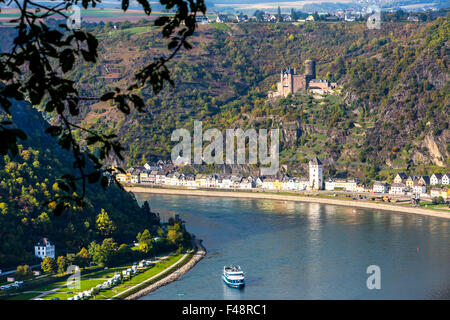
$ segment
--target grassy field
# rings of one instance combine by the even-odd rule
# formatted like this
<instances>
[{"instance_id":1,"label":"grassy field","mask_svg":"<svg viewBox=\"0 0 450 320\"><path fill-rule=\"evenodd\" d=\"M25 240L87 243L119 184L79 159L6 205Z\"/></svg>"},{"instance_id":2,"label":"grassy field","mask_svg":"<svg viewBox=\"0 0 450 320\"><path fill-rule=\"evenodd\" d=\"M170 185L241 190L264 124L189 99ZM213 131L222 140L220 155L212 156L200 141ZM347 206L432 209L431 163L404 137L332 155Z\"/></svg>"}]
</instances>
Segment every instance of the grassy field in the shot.
<instances>
[{"instance_id":1,"label":"grassy field","mask_svg":"<svg viewBox=\"0 0 450 320\"><path fill-rule=\"evenodd\" d=\"M60 300L66 300L71 297L76 293L88 290L96 286L105 282L107 278L111 278L116 272L120 272L132 266L130 264L125 266L115 267L96 271L82 276L79 289L70 288L66 287L66 280L35 288L33 291L38 291L38 293L25 293L9 298L12 300L25 300L34 298L40 294L39 292L54 290L56 291L42 297L43 300L50 300L57 297ZM180 260L184 255L184 253L170 255L168 258L157 263L143 272L138 274L130 279L123 282L123 283L108 290L101 291L99 295L91 299L100 300L108 299L142 282L147 279L152 277L163 271Z\"/></svg>"},{"instance_id":2,"label":"grassy field","mask_svg":"<svg viewBox=\"0 0 450 320\"><path fill-rule=\"evenodd\" d=\"M230 32L233 30L226 24L224 23L219 23L213 22L215 23L210 23L209 26L212 26L216 28L221 31Z\"/></svg>"},{"instance_id":3,"label":"grassy field","mask_svg":"<svg viewBox=\"0 0 450 320\"><path fill-rule=\"evenodd\" d=\"M110 290L103 291L94 299L99 300L104 300L112 297L150 278L154 276L168 268L172 265L179 261L184 255L184 253L173 255L167 259L163 261L158 263L149 269L135 276L128 281L120 285L115 287Z\"/></svg>"},{"instance_id":4,"label":"grassy field","mask_svg":"<svg viewBox=\"0 0 450 320\"><path fill-rule=\"evenodd\" d=\"M98 37L99 38L112 37L116 37L120 35L121 34L128 34L131 36L133 36L150 32L156 28L152 26L143 26L141 27L135 27L124 29L119 29L110 31L106 33L99 34Z\"/></svg>"}]
</instances>

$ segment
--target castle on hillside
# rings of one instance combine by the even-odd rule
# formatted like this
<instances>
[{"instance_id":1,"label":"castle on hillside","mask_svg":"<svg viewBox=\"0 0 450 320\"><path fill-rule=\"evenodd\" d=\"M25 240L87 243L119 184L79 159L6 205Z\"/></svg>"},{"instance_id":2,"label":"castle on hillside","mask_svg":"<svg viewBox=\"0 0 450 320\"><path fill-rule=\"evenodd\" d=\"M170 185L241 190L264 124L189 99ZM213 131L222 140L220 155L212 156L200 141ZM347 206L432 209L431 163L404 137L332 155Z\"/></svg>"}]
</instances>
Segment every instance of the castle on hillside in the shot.
<instances>
[{"instance_id":1,"label":"castle on hillside","mask_svg":"<svg viewBox=\"0 0 450 320\"><path fill-rule=\"evenodd\" d=\"M269 91L268 98L273 98L282 96L285 97L296 92L309 90L315 93L319 93L321 94L328 93L337 86L335 83L331 83L325 79L316 79L316 62L313 60L305 60L305 70L304 74L297 74L295 67L294 69L290 68L281 70L280 75L280 82L277 83L277 91Z\"/></svg>"}]
</instances>

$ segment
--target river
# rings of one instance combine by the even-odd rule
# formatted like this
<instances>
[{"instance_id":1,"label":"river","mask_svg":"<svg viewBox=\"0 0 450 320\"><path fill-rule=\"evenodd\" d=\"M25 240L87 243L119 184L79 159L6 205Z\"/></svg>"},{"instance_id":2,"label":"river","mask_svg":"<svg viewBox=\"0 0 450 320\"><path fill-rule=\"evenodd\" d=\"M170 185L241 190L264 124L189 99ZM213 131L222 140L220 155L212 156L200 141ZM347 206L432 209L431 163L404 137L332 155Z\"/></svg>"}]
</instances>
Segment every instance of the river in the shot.
<instances>
[{"instance_id":1,"label":"river","mask_svg":"<svg viewBox=\"0 0 450 320\"><path fill-rule=\"evenodd\" d=\"M159 289L141 299L450 299L450 220L425 216L321 204L268 200L221 198L147 194L135 194L138 202L149 201L152 210L159 212L163 220L178 213L186 223L187 229L202 240L208 253L194 268L177 281ZM246 273L246 287L240 290L227 287L220 278L223 265L239 264ZM373 264L379 267L381 289L368 290L366 282L369 276L366 269Z\"/></svg>"}]
</instances>

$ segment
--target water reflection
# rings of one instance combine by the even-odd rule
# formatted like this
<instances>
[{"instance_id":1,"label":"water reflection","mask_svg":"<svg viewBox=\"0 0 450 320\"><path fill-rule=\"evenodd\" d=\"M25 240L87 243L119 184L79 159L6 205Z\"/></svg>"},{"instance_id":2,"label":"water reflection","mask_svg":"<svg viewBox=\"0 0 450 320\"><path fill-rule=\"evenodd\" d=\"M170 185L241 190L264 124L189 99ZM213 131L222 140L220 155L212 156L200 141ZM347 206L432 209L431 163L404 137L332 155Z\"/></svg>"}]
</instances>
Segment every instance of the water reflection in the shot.
<instances>
[{"instance_id":1,"label":"water reflection","mask_svg":"<svg viewBox=\"0 0 450 320\"><path fill-rule=\"evenodd\" d=\"M240 300L244 297L245 291L245 287L241 288L232 288L228 287L225 283L222 283L223 291L223 299L228 300Z\"/></svg>"},{"instance_id":2,"label":"water reflection","mask_svg":"<svg viewBox=\"0 0 450 320\"><path fill-rule=\"evenodd\" d=\"M177 212L187 223L188 229L204 241L208 254L194 269L177 281L150 295L144 299L365 299L422 299L445 296L445 289L450 287L450 224L448 220L382 211L310 203L249 199L240 199L153 195L137 195L138 201L149 200L151 208L159 212L165 219ZM219 277L225 264L240 264L245 271L247 285L243 291L227 287ZM365 285L367 277L366 268L372 264L379 265L382 271L382 291L369 291Z\"/></svg>"}]
</instances>

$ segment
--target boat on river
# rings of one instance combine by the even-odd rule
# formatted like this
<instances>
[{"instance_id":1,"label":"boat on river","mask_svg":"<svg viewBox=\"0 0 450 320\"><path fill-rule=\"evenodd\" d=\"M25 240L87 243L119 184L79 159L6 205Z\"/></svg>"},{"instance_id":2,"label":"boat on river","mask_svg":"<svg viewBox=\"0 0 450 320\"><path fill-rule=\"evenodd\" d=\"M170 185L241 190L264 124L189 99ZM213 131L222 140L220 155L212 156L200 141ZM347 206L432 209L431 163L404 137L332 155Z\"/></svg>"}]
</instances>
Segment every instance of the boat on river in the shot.
<instances>
[{"instance_id":1,"label":"boat on river","mask_svg":"<svg viewBox=\"0 0 450 320\"><path fill-rule=\"evenodd\" d=\"M244 273L241 269L240 266L224 266L223 271L222 278L225 283L226 284L231 287L236 288L241 288L245 286L245 280Z\"/></svg>"}]
</instances>

